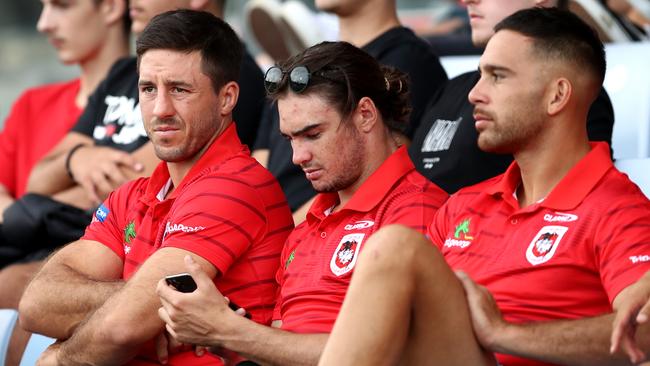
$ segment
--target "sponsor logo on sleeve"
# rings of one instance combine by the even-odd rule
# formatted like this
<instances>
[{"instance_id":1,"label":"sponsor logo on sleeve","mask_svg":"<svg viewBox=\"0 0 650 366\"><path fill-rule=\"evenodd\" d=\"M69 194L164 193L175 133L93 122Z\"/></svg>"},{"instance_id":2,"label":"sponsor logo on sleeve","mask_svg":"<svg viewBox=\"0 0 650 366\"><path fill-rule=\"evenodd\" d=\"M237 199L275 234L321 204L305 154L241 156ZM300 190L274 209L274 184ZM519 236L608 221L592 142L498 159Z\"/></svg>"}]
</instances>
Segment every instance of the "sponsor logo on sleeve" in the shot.
<instances>
[{"instance_id":1,"label":"sponsor logo on sleeve","mask_svg":"<svg viewBox=\"0 0 650 366\"><path fill-rule=\"evenodd\" d=\"M102 223L105 221L110 211L104 204L102 204L96 209L94 218L98 221Z\"/></svg>"},{"instance_id":2,"label":"sponsor logo on sleeve","mask_svg":"<svg viewBox=\"0 0 650 366\"><path fill-rule=\"evenodd\" d=\"M368 228L373 226L374 225L374 221L368 220L360 220L362 221L358 221L353 224L347 224L344 228L344 230L350 231L351 230L358 230Z\"/></svg>"},{"instance_id":3,"label":"sponsor logo on sleeve","mask_svg":"<svg viewBox=\"0 0 650 366\"><path fill-rule=\"evenodd\" d=\"M527 260L533 265L538 265L546 262L552 258L558 247L561 240L567 231L569 227L559 226L544 226L535 236L527 248L526 255Z\"/></svg>"},{"instance_id":4,"label":"sponsor logo on sleeve","mask_svg":"<svg viewBox=\"0 0 650 366\"><path fill-rule=\"evenodd\" d=\"M201 231L205 229L205 227L201 226L188 226L181 224L174 224L170 222L167 222L163 236L163 238L170 234L177 232L192 233Z\"/></svg>"},{"instance_id":5,"label":"sponsor logo on sleeve","mask_svg":"<svg viewBox=\"0 0 650 366\"><path fill-rule=\"evenodd\" d=\"M633 255L635 256L630 256L629 258L633 265L634 264L641 263L650 261L650 255Z\"/></svg>"},{"instance_id":6,"label":"sponsor logo on sleeve","mask_svg":"<svg viewBox=\"0 0 650 366\"><path fill-rule=\"evenodd\" d=\"M551 222L572 222L578 220L578 216L574 214L556 212L553 214L545 214L544 217L544 221Z\"/></svg>"},{"instance_id":7,"label":"sponsor logo on sleeve","mask_svg":"<svg viewBox=\"0 0 650 366\"><path fill-rule=\"evenodd\" d=\"M471 227L470 229L471 219L469 218L463 220L455 227L454 232L453 238L447 238L445 241L444 246L449 248L454 247L465 248L469 246L474 238L471 234Z\"/></svg>"},{"instance_id":8,"label":"sponsor logo on sleeve","mask_svg":"<svg viewBox=\"0 0 650 366\"><path fill-rule=\"evenodd\" d=\"M349 272L353 269L356 263L363 239L365 234L361 233L347 234L343 237L335 250L330 262L330 268L333 274L340 276Z\"/></svg>"}]
</instances>

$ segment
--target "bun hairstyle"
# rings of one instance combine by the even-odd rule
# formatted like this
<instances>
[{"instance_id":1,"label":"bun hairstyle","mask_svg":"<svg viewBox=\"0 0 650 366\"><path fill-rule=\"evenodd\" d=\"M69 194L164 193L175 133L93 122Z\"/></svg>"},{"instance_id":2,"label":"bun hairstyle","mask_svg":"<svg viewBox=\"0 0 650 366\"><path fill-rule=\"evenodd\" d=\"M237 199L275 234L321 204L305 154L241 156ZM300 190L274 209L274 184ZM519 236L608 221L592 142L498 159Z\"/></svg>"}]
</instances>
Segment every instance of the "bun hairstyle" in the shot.
<instances>
[{"instance_id":1,"label":"bun hairstyle","mask_svg":"<svg viewBox=\"0 0 650 366\"><path fill-rule=\"evenodd\" d=\"M380 113L385 124L391 131L403 133L407 130L411 108L409 94L409 80L406 74L392 67L380 65L375 59L364 51L346 42L322 42L290 58L279 65L285 74L284 78L272 95L274 99L281 98L289 92L287 76L295 67L304 66L310 71L309 82L302 94L316 93L334 106L344 118L352 114L361 98L368 97L373 101Z\"/></svg>"}]
</instances>

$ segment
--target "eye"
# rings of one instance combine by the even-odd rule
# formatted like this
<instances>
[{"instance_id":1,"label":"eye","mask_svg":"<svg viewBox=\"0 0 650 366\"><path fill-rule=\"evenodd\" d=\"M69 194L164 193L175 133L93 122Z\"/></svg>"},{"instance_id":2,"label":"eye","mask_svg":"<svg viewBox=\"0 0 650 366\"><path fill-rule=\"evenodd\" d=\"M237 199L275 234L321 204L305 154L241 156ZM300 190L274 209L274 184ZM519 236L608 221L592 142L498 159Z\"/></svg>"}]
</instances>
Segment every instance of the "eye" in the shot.
<instances>
[{"instance_id":1,"label":"eye","mask_svg":"<svg viewBox=\"0 0 650 366\"><path fill-rule=\"evenodd\" d=\"M189 91L180 87L173 87L170 89L172 93L177 93L175 94L182 93L186 93Z\"/></svg>"},{"instance_id":2,"label":"eye","mask_svg":"<svg viewBox=\"0 0 650 366\"><path fill-rule=\"evenodd\" d=\"M151 94L151 93L155 92L155 88L152 86L142 86L140 89L141 93L147 94Z\"/></svg>"},{"instance_id":3,"label":"eye","mask_svg":"<svg viewBox=\"0 0 650 366\"><path fill-rule=\"evenodd\" d=\"M309 140L314 140L318 139L321 135L320 131L315 133L313 133L305 134L305 138Z\"/></svg>"},{"instance_id":4,"label":"eye","mask_svg":"<svg viewBox=\"0 0 650 366\"><path fill-rule=\"evenodd\" d=\"M502 80L504 76L499 73L492 73L491 78L492 76L492 80L496 82Z\"/></svg>"}]
</instances>

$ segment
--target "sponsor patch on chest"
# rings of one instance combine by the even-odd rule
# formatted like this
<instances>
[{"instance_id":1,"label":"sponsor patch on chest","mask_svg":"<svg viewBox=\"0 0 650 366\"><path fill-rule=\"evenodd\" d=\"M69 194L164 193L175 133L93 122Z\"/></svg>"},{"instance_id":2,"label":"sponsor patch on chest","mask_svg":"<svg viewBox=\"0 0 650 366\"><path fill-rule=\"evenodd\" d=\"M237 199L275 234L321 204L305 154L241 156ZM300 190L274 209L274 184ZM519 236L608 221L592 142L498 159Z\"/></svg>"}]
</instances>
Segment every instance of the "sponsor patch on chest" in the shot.
<instances>
[{"instance_id":1,"label":"sponsor patch on chest","mask_svg":"<svg viewBox=\"0 0 650 366\"><path fill-rule=\"evenodd\" d=\"M330 262L330 268L333 274L340 276L347 273L353 269L356 263L363 239L366 235L362 233L356 233L352 234L348 234L343 237L335 250Z\"/></svg>"},{"instance_id":2,"label":"sponsor patch on chest","mask_svg":"<svg viewBox=\"0 0 650 366\"><path fill-rule=\"evenodd\" d=\"M568 230L568 227L562 226L544 226L533 238L526 251L526 259L533 265L538 265L546 262L552 258L556 251L561 241L561 240Z\"/></svg>"}]
</instances>

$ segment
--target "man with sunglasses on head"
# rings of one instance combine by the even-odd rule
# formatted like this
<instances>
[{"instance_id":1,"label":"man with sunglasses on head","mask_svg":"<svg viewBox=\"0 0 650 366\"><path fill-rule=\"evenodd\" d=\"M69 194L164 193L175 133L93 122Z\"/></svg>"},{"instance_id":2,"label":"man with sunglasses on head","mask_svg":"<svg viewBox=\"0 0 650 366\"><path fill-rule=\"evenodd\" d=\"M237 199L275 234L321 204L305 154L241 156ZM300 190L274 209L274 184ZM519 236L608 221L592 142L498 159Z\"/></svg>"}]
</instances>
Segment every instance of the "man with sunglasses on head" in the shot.
<instances>
[{"instance_id":1,"label":"man with sunglasses on head","mask_svg":"<svg viewBox=\"0 0 650 366\"><path fill-rule=\"evenodd\" d=\"M263 364L296 365L316 364L341 306L359 254L369 237L385 224L400 224L421 232L446 198L446 194L415 171L403 143L409 114L407 81L404 74L392 68L379 65L376 60L363 51L345 42L318 44L278 66L270 68L264 77L267 90L278 103L281 132L293 146L293 162L300 167L318 194L304 221L290 235L284 247L276 279L280 287L274 314L274 327L261 326L228 310L225 300L199 268L190 262L186 268L198 284L198 290L191 294L176 293L161 281L157 287L163 305L159 313L171 334L180 342L211 346L213 350L221 352L226 349ZM468 313L460 311L468 322Z\"/></svg>"}]
</instances>

